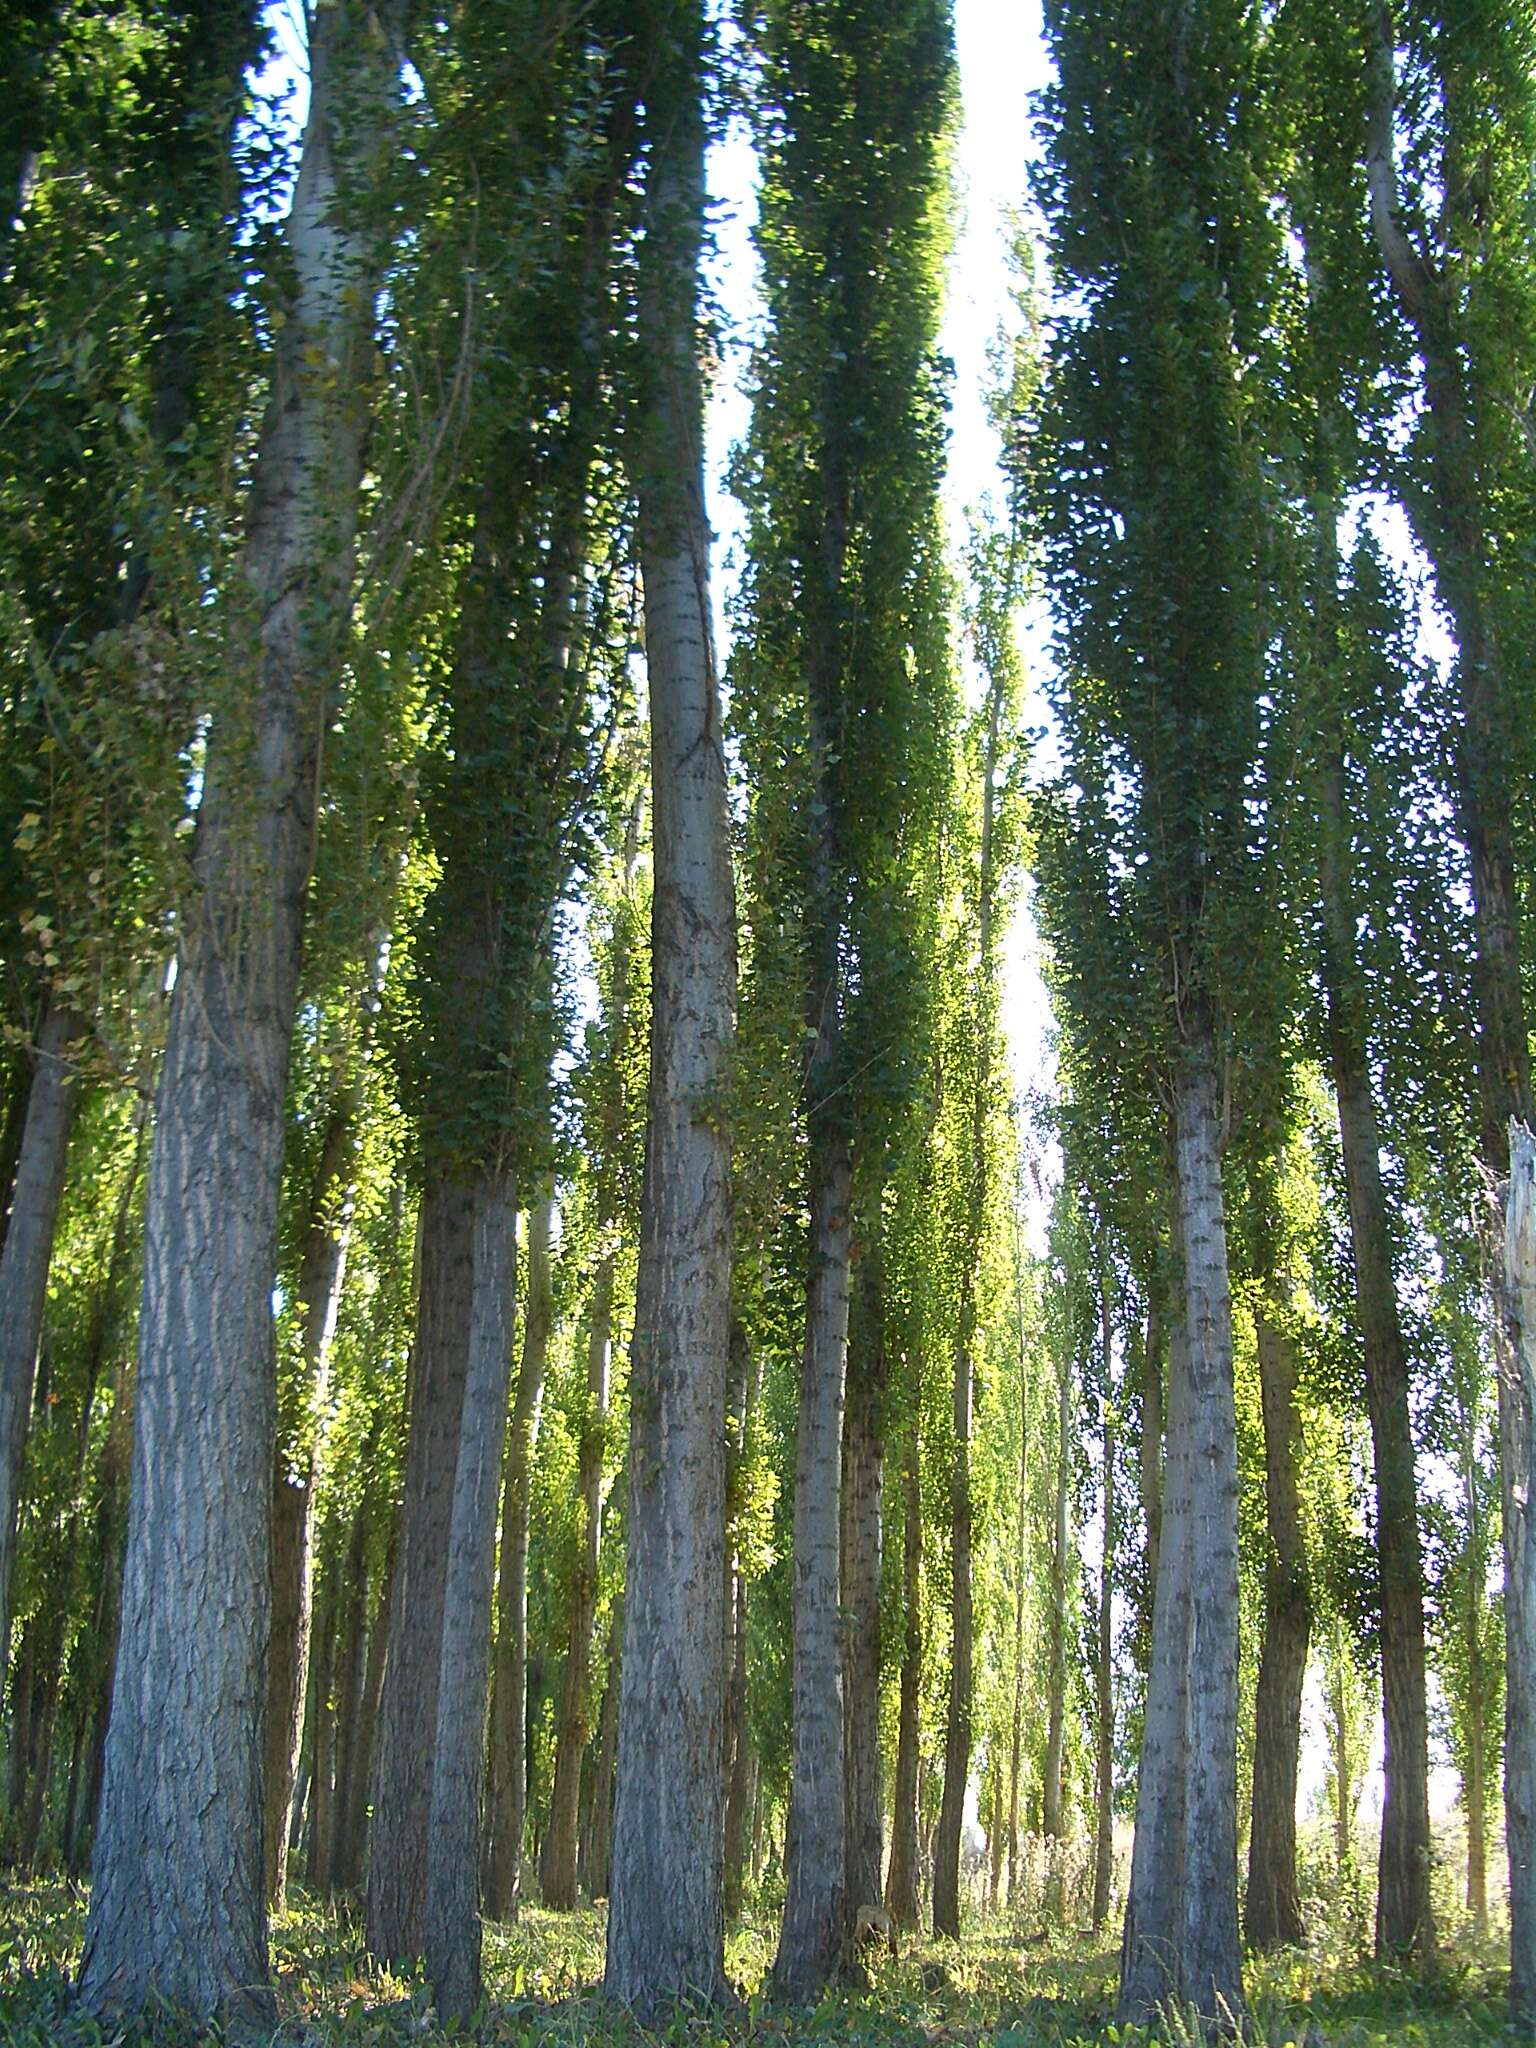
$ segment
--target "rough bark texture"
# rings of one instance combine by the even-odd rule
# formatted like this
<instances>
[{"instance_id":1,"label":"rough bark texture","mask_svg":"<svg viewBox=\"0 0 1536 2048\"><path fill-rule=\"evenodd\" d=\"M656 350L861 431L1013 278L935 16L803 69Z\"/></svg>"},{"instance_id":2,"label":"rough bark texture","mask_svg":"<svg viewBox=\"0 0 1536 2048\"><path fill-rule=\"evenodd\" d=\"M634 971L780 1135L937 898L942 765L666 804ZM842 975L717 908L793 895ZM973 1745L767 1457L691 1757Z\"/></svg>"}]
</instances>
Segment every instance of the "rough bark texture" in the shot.
<instances>
[{"instance_id":1,"label":"rough bark texture","mask_svg":"<svg viewBox=\"0 0 1536 2048\"><path fill-rule=\"evenodd\" d=\"M1147 1595L1146 1638L1150 1644L1151 1607L1158 1581L1161 1539L1164 1435L1164 1321L1159 1302L1154 1299L1148 1307L1142 1368L1141 1437L1139 1473L1141 1500L1146 1533L1146 1574Z\"/></svg>"},{"instance_id":2,"label":"rough bark texture","mask_svg":"<svg viewBox=\"0 0 1536 2048\"><path fill-rule=\"evenodd\" d=\"M607 1897L609 1890L611 1833L620 1690L619 1650L622 1639L622 1607L615 1612L609 1628L606 1659L607 1674L593 1766L593 1781L588 1832L584 1841L582 1859L583 1881L589 1898L595 1901Z\"/></svg>"},{"instance_id":3,"label":"rough bark texture","mask_svg":"<svg viewBox=\"0 0 1536 2048\"><path fill-rule=\"evenodd\" d=\"M270 1486L275 1430L272 1312L285 1091L314 827L319 746L339 673L363 446L379 238L352 221L340 171L374 156L398 95L400 8L346 6L317 13L310 54L311 102L287 232L295 287L274 347L272 392L258 437L243 562L252 618L250 665L213 723L162 1078L147 1208L132 1488L119 1641L80 1995L93 2013L140 2009L157 1995L196 2014L271 2024L262 1857L262 1717L269 1610Z\"/></svg>"},{"instance_id":4,"label":"rough bark texture","mask_svg":"<svg viewBox=\"0 0 1536 2048\"><path fill-rule=\"evenodd\" d=\"M721 1778L725 1389L730 1309L730 1138L721 1095L735 1028L735 907L728 839L723 749L708 594L709 535L702 488L702 396L694 327L704 192L699 13L692 4L680 13L675 41L655 53L659 87L646 102L651 149L639 304L640 337L652 372L639 475L639 522L652 723L653 865L651 1066L631 1389L625 1624L605 1988L611 1997L641 2005L689 1992L715 1997L724 1993Z\"/></svg>"},{"instance_id":5,"label":"rough bark texture","mask_svg":"<svg viewBox=\"0 0 1536 2048\"><path fill-rule=\"evenodd\" d=\"M1510 1447L1505 1445L1505 1618L1507 1651L1506 1744L1506 1826L1509 1840L1512 1968L1511 2005L1517 2016L1536 2012L1536 1876L1529 1859L1536 1842L1536 1778L1532 1766L1536 1735L1529 1723L1536 1712L1536 1532L1530 1495L1511 1493L1508 1482ZM1507 1427L1512 1418L1525 1430L1536 1411L1536 1143L1528 1124L1510 1121L1510 1171L1503 1256L1513 1341L1511 1369L1520 1381L1500 1403ZM1532 1446L1524 1439L1513 1448L1516 1456L1530 1456Z\"/></svg>"},{"instance_id":6,"label":"rough bark texture","mask_svg":"<svg viewBox=\"0 0 1536 2048\"><path fill-rule=\"evenodd\" d=\"M983 764L975 987L971 1023L974 1045L965 1228L962 1246L955 1348L952 1361L951 1570L951 1639L942 1802L936 1841L933 1908L935 1933L960 1938L960 1866L965 1802L971 1767L974 1678L971 1446L978 1287L985 1228L996 1026L996 963L994 957L996 783L1007 670L1000 662L991 680Z\"/></svg>"},{"instance_id":7,"label":"rough bark texture","mask_svg":"<svg viewBox=\"0 0 1536 2048\"><path fill-rule=\"evenodd\" d=\"M480 1845L498 1488L506 1423L516 1290L516 1193L509 1169L491 1167L476 1179L473 1213L473 1285L469 1351L454 1487L446 1576L429 1815L425 1928L425 1963L440 2021L465 2025L481 2000Z\"/></svg>"},{"instance_id":8,"label":"rough bark texture","mask_svg":"<svg viewBox=\"0 0 1536 2048\"><path fill-rule=\"evenodd\" d=\"M571 1910L577 1903L578 1817L582 1765L591 1732L591 1654L597 1603L603 1505L602 1485L606 1438L615 1263L610 1252L599 1264L590 1314L587 1356L587 1397L579 1450L579 1479L583 1520L583 1547L572 1589L565 1678L557 1731L555 1772L539 1877L545 1905L560 1910Z\"/></svg>"},{"instance_id":9,"label":"rough bark texture","mask_svg":"<svg viewBox=\"0 0 1536 2048\"><path fill-rule=\"evenodd\" d=\"M303 1413L280 1418L278 1435L291 1437L287 1447L280 1442L274 1469L272 1607L265 1730L265 1879L270 1903L281 1908L285 1876L284 1838L297 1765L310 1637L318 1443L305 1425L324 1403L330 1348L340 1304L350 1229L349 1186L357 1134L352 1104L336 1105L325 1132L313 1185L300 1269L302 1324L300 1363L291 1392ZM309 1434L308 1444L291 1441Z\"/></svg>"},{"instance_id":10,"label":"rough bark texture","mask_svg":"<svg viewBox=\"0 0 1536 2048\"><path fill-rule=\"evenodd\" d=\"M85 1028L67 1008L49 1005L39 1028L3 1246L0 1250L0 1692L3 1696L11 1629L11 1593L15 1561L19 1496L54 1234L64 1185L68 1146L80 1099L71 1053Z\"/></svg>"},{"instance_id":11,"label":"rough bark texture","mask_svg":"<svg viewBox=\"0 0 1536 2048\"><path fill-rule=\"evenodd\" d=\"M726 1699L724 1857L724 1910L728 1922L740 1916L745 1880L748 1825L756 1778L756 1760L748 1718L747 1665L747 1583L739 1544L740 1476L761 1384L763 1365L762 1352L752 1357L745 1327L738 1322L732 1328L730 1424L732 1428L731 1457L728 1473L728 1514L734 1534L729 1567Z\"/></svg>"},{"instance_id":12,"label":"rough bark texture","mask_svg":"<svg viewBox=\"0 0 1536 2048\"><path fill-rule=\"evenodd\" d=\"M846 1885L839 1543L842 1431L851 1241L851 1164L846 1137L829 1132L811 1193L810 1273L796 1425L793 1599L792 1769L786 1848L786 1895L772 1982L778 1996L795 2000L816 1994L841 1969L850 1903Z\"/></svg>"},{"instance_id":13,"label":"rough bark texture","mask_svg":"<svg viewBox=\"0 0 1536 2048\"><path fill-rule=\"evenodd\" d=\"M880 1610L884 1403L887 1369L883 1325L884 1307L878 1246L868 1248L861 1265L853 1333L849 1343L842 1483L841 1575L844 1622L845 1859L848 1900L853 1911L881 1903L883 1870L883 1797L880 1742L881 1629Z\"/></svg>"},{"instance_id":14,"label":"rough bark texture","mask_svg":"<svg viewBox=\"0 0 1536 2048\"><path fill-rule=\"evenodd\" d=\"M1104 1517L1098 1593L1094 1674L1095 1738L1095 1835L1092 1925L1097 1932L1108 1918L1113 1877L1114 1770L1113 1603L1118 1535L1118 1506L1115 1483L1117 1445L1108 1272L1100 1265L1100 1321L1103 1380L1102 1417L1102 1492Z\"/></svg>"},{"instance_id":15,"label":"rough bark texture","mask_svg":"<svg viewBox=\"0 0 1536 2048\"><path fill-rule=\"evenodd\" d=\"M1205 2021L1226 2023L1244 2011L1237 1908L1236 1733L1238 1664L1237 1482L1231 1322L1219 1145L1221 1116L1214 1027L1195 1011L1175 1072L1175 1189L1184 1312L1170 1360L1166 1499L1154 1631L1138 1788L1137 1822L1122 1952L1120 2005L1123 2018L1144 2021L1169 1997L1191 2003Z\"/></svg>"},{"instance_id":16,"label":"rough bark texture","mask_svg":"<svg viewBox=\"0 0 1536 2048\"><path fill-rule=\"evenodd\" d=\"M1042 1831L1048 1838L1059 1838L1063 1831L1063 1762L1066 1698L1066 1608L1070 1519L1072 1396L1070 1373L1063 1367L1058 1382L1057 1451L1052 1549L1050 1570L1047 1660L1047 1734L1042 1792Z\"/></svg>"},{"instance_id":17,"label":"rough bark texture","mask_svg":"<svg viewBox=\"0 0 1536 2048\"><path fill-rule=\"evenodd\" d=\"M1296 1370L1291 1339L1260 1312L1257 1324L1266 1471L1265 1631L1257 1680L1250 1852L1243 1927L1250 1946L1260 1950L1301 1943L1304 1934L1296 1869L1296 1809L1302 1696L1311 1630L1311 1601L1298 1486L1301 1435L1295 1400Z\"/></svg>"},{"instance_id":18,"label":"rough bark texture","mask_svg":"<svg viewBox=\"0 0 1536 2048\"><path fill-rule=\"evenodd\" d=\"M904 1623L899 1702L898 1741L893 1797L892 1845L886 1883L886 1905L895 1925L910 1931L920 1924L919 1871L919 1807L921 1690L923 1645L921 1604L923 1539L919 1441L916 1420L910 1425L903 1470L903 1534L902 1601Z\"/></svg>"},{"instance_id":19,"label":"rough bark texture","mask_svg":"<svg viewBox=\"0 0 1536 2048\"><path fill-rule=\"evenodd\" d=\"M1019 1398L1018 1489L1013 1563L1012 1699L1008 1780L1007 1857L1007 1886L1009 1907L1016 1907L1020 1897L1019 1830L1023 1735L1025 1576L1028 1541L1029 1505L1029 1391L1024 1286L1022 1226L1016 1210L1014 1258L1015 1312Z\"/></svg>"},{"instance_id":20,"label":"rough bark texture","mask_svg":"<svg viewBox=\"0 0 1536 2048\"><path fill-rule=\"evenodd\" d=\"M528 1793L527 1701L528 1690L527 1589L531 1470L536 1445L553 1320L551 1253L555 1207L552 1193L546 1191L530 1214L524 1345L506 1448L497 1607L497 1630L491 1740L492 1792L486 1909L492 1919L514 1919L519 1908Z\"/></svg>"},{"instance_id":21,"label":"rough bark texture","mask_svg":"<svg viewBox=\"0 0 1536 2048\"><path fill-rule=\"evenodd\" d=\"M419 1227L419 1286L415 1343L411 1360L407 1457L373 1765L373 1811L369 1837L366 1932L370 1950L383 1960L406 1960L422 1953L431 1752L423 1731L436 1726L445 1574L467 1363L473 1282L472 1192L460 1179L434 1174L423 1189Z\"/></svg>"},{"instance_id":22,"label":"rough bark texture","mask_svg":"<svg viewBox=\"0 0 1536 2048\"><path fill-rule=\"evenodd\" d=\"M1385 1793L1380 1846L1376 1938L1378 1954L1433 1954L1435 1935L1431 1897L1425 1628L1408 1355L1398 1306L1388 1211L1380 1170L1380 1138L1361 1007L1356 991L1356 916L1348 866L1350 841L1341 750L1337 743L1323 764L1319 871L1324 923L1323 967L1331 1060L1348 1196L1351 1241L1373 1451L1381 1606L1381 1658L1385 1735Z\"/></svg>"}]
</instances>

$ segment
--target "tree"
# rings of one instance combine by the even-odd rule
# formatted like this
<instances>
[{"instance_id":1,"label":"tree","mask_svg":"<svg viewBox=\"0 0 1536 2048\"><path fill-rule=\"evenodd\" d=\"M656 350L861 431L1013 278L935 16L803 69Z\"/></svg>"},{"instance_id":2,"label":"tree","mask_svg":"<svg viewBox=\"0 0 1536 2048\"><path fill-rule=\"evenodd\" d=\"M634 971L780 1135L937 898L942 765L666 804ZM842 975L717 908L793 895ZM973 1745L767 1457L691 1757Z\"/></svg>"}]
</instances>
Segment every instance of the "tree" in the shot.
<instances>
[{"instance_id":1,"label":"tree","mask_svg":"<svg viewBox=\"0 0 1536 2048\"><path fill-rule=\"evenodd\" d=\"M1233 1031L1243 1000L1263 986L1254 958L1257 900L1243 785L1257 751L1256 708L1262 677L1261 505L1240 360L1261 334L1272 241L1255 196L1254 21L1225 3L1150 9L1133 1L1112 15L1061 4L1047 18L1061 83L1049 102L1050 159L1040 181L1059 275L1082 308L1061 323L1047 397L1046 562L1065 658L1070 773L1104 818L1141 958L1156 975L1155 1010L1161 1035L1178 1297L1170 1345L1165 1498L1120 1995L1124 2016L1141 2019L1170 1997L1191 2003L1208 2022L1243 2008L1236 1886L1237 1484L1231 1312L1221 1158Z\"/></svg>"},{"instance_id":2,"label":"tree","mask_svg":"<svg viewBox=\"0 0 1536 2048\"><path fill-rule=\"evenodd\" d=\"M380 160L398 98L402 10L341 6L318 16L311 54L311 101L288 228L287 317L274 343L271 391L258 440L242 564L245 589L227 594L233 685L210 736L151 1165L128 1548L81 1996L92 2011L137 2010L156 1994L194 2011L261 2023L270 2017L262 1872L261 1685L268 1619L270 1491L249 1477L271 1469L274 1428L272 1306L284 1095L311 849L320 737L340 679L364 445L366 374L385 227L361 201Z\"/></svg>"},{"instance_id":3,"label":"tree","mask_svg":"<svg viewBox=\"0 0 1536 2048\"><path fill-rule=\"evenodd\" d=\"M709 543L702 482L702 398L696 325L703 208L705 27L697 0L665 0L646 19L645 222L636 319L647 368L636 459L652 745L653 889L649 1110L633 1345L624 1627L605 1991L634 2006L686 1994L723 1995L721 1734L723 1709L724 1425L730 1302L730 1139L725 1085L734 1027L736 960L735 894L728 849L724 759L708 596Z\"/></svg>"}]
</instances>

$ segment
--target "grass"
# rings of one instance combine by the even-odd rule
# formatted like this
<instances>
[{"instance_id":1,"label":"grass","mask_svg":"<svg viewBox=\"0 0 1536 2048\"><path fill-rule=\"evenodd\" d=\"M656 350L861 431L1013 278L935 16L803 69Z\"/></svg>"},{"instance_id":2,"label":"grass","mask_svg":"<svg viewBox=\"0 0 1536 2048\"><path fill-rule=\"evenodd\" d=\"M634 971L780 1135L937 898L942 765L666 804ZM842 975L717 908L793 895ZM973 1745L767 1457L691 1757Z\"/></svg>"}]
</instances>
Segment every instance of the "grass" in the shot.
<instances>
[{"instance_id":1,"label":"grass","mask_svg":"<svg viewBox=\"0 0 1536 2048\"><path fill-rule=\"evenodd\" d=\"M745 1996L741 2011L729 2015L684 2009L646 2027L598 1997L603 1931L600 1911L561 1916L530 1908L517 1925L487 1928L487 2009L477 2033L483 2043L532 2048L859 2048L1144 2048L1152 2039L1176 2048L1189 2037L1174 2018L1154 2036L1113 2025L1114 1951L1066 1935L1059 1946L1025 1943L1005 1919L984 1925L962 1942L905 1944L901 1960L876 1964L870 1991L831 1995L813 2008L785 2011L768 2005L761 1989L771 1955L771 1930L751 1925L730 1938L726 1966ZM1430 1981L1340 1955L1325 1946L1250 1962L1251 2039L1267 2048L1462 2048L1505 2040L1503 1957L1493 1944L1452 1950ZM367 1956L355 1917L295 1891L292 1907L272 1927L273 1967L282 2022L274 2041L286 2048L435 2048L449 2039L433 2024L420 1978L394 1976ZM218 2039L161 2014L131 2029L101 2027L73 2011L69 1986L84 1930L85 1894L71 1885L39 1884L0 1892L0 2041L7 2048L188 2048Z\"/></svg>"}]
</instances>

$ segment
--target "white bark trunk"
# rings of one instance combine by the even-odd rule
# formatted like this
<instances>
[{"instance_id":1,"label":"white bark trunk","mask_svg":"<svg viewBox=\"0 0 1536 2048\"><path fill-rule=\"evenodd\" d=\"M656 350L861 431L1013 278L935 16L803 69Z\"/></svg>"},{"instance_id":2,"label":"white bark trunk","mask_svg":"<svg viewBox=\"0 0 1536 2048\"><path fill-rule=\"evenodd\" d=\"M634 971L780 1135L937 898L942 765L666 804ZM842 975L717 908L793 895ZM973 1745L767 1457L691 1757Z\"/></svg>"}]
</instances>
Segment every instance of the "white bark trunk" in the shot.
<instances>
[{"instance_id":1,"label":"white bark trunk","mask_svg":"<svg viewBox=\"0 0 1536 2048\"><path fill-rule=\"evenodd\" d=\"M1533 1466L1536 1462L1536 1218L1536 1138L1524 1124L1510 1120L1510 1172L1505 1221L1504 1262L1513 1339L1501 1406L1503 1429L1506 1673L1505 1809L1509 1864L1511 1932L1511 2007L1517 2016L1536 2012L1536 1520L1533 1516Z\"/></svg>"},{"instance_id":2,"label":"white bark trunk","mask_svg":"<svg viewBox=\"0 0 1536 2048\"><path fill-rule=\"evenodd\" d=\"M511 1177L504 1169L488 1169L477 1181L474 1198L474 1272L469 1351L450 1528L428 1831L425 1942L427 1968L440 2021L466 2024L481 1999L480 1832L498 1485L505 1432L516 1291L516 1199Z\"/></svg>"},{"instance_id":3,"label":"white bark trunk","mask_svg":"<svg viewBox=\"0 0 1536 2048\"><path fill-rule=\"evenodd\" d=\"M1120 2004L1123 2017L1144 2021L1168 1998L1193 2005L1205 2021L1225 2024L1244 2010L1237 1910L1236 1743L1238 1660L1237 1481L1230 1301L1219 1145L1221 1117L1213 1030L1180 1049L1175 1080L1175 1183L1178 1241L1182 1256L1182 1315L1170 1356L1166 1494L1130 1888L1123 1941Z\"/></svg>"},{"instance_id":4,"label":"white bark trunk","mask_svg":"<svg viewBox=\"0 0 1536 2048\"><path fill-rule=\"evenodd\" d=\"M192 898L184 922L150 1178L131 1499L121 1621L81 1993L93 2013L142 2009L151 1998L261 2026L272 2021L262 1863L262 1722L269 1605L271 1485L275 1419L272 1313L284 1100L313 837L321 737L339 683L350 588L380 236L352 216L398 97L400 6L322 8L312 37L310 111L287 231L294 287L274 349L272 391L258 439L244 556L253 643L210 733Z\"/></svg>"},{"instance_id":5,"label":"white bark trunk","mask_svg":"<svg viewBox=\"0 0 1536 2048\"><path fill-rule=\"evenodd\" d=\"M703 125L699 71L700 20L690 7L673 46L655 52L659 86L647 104L652 145L639 324L653 383L638 476L651 707L654 855L651 1081L631 1385L628 1541L618 1763L605 1986L610 1996L640 2005L683 1993L723 1994L721 1729L723 1713L724 1412L730 1305L730 1144L724 1090L735 1024L735 907L728 838L724 762L708 595L708 533L702 486L702 400L694 329L703 205Z\"/></svg>"}]
</instances>

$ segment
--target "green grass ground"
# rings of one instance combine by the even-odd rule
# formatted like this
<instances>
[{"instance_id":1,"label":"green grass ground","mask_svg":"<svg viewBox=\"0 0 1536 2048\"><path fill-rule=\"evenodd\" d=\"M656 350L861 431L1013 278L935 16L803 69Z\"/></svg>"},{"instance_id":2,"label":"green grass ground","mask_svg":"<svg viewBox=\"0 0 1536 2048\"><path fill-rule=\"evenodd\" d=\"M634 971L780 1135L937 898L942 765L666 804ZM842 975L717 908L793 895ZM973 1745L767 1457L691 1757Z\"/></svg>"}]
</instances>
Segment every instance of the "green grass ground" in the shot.
<instances>
[{"instance_id":1,"label":"green grass ground","mask_svg":"<svg viewBox=\"0 0 1536 2048\"><path fill-rule=\"evenodd\" d=\"M485 2042L543 2048L787 2048L813 2042L831 2048L1140 2048L1152 2038L1173 2048L1187 2036L1175 2021L1153 2036L1111 2023L1115 1954L1085 1943L1056 1946L1026 1941L1001 1919L959 1943L907 1945L900 1960L877 1963L868 1993L840 1993L812 2009L788 2012L768 2006L759 1993L772 1950L767 1929L744 1929L728 1945L728 1968L745 1993L743 2010L728 2017L686 2011L645 2028L595 1995L602 1957L602 1918L595 1910L562 1917L533 1908L518 1925L487 1931L489 2007L478 2036ZM1317 1951L1251 1963L1252 2040L1270 2048L1360 2048L1389 2043L1409 2048L1464 2048L1505 2039L1501 1955L1492 1943L1483 1950L1455 1949L1431 1983ZM382 1971L366 1956L355 1920L299 1894L273 1928L273 1960L283 2021L277 2042L319 2048L433 2048L447 2037L428 2024L424 1987ZM0 1891L0 2041L7 2048L184 2048L216 2037L190 2034L169 2019L136 2030L103 2029L73 2013L68 1988L83 1931L84 1895L72 1887L41 1885Z\"/></svg>"}]
</instances>

